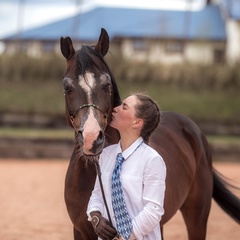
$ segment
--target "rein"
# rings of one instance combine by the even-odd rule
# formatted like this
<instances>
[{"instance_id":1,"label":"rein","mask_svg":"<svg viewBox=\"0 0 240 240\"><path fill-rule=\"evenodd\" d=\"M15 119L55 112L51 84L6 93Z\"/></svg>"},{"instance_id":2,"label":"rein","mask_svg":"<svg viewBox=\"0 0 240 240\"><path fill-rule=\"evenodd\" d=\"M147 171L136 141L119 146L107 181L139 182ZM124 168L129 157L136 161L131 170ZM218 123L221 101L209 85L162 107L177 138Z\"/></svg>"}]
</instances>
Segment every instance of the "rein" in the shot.
<instances>
[{"instance_id":1,"label":"rein","mask_svg":"<svg viewBox=\"0 0 240 240\"><path fill-rule=\"evenodd\" d=\"M113 226L110 215L109 209L107 204L106 197L104 192L102 180L101 175L101 170L99 164L99 154L97 158L94 162L96 169L99 180L101 190L102 194L102 195L104 202L106 208L109 221L111 225L112 226Z\"/></svg>"},{"instance_id":2,"label":"rein","mask_svg":"<svg viewBox=\"0 0 240 240\"><path fill-rule=\"evenodd\" d=\"M106 208L109 221L111 225L112 226L113 226L112 221L110 215L109 209L107 204L106 197L104 192L102 180L101 175L101 170L99 164L99 155L97 155L96 157L95 155L94 162L93 160L96 170L99 180L101 191L104 202L104 204ZM80 106L76 112L72 115L70 114L68 105L67 100L65 95L65 101L67 110L70 117L70 121L71 121L73 128L74 126L74 119L77 113L82 109L86 107L92 107L96 109L100 110L100 111L103 115L106 120L108 118L108 114L104 113L101 109L101 108L94 104L84 104Z\"/></svg>"},{"instance_id":3,"label":"rein","mask_svg":"<svg viewBox=\"0 0 240 240\"><path fill-rule=\"evenodd\" d=\"M104 118L105 118L107 125L107 121L109 114L104 112L100 107L94 104L90 103L84 104L79 107L74 113L72 116L70 113L68 103L66 98L66 94L64 92L66 108L69 116L70 116L70 120L73 127L74 128L75 128L74 126L75 122L74 121L75 117L80 110L87 107L92 107L98 110L102 113ZM107 204L106 197L104 191L101 175L101 171L99 163L99 155L96 155L93 162L95 162L94 163L99 180L101 191L104 202L105 207L107 212L108 218L111 225L112 226L113 226L112 221L110 215L109 209ZM110 92L110 97L111 95L111 90Z\"/></svg>"}]
</instances>

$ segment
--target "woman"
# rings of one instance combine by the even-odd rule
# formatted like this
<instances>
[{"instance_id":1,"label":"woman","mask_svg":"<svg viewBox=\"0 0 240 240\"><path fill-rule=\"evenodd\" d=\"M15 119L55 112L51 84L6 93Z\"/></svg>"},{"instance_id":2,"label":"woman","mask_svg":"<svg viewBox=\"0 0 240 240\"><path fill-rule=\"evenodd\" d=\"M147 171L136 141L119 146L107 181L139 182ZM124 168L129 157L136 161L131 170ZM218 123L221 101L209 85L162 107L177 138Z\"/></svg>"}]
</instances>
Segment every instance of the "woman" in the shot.
<instances>
[{"instance_id":1,"label":"woman","mask_svg":"<svg viewBox=\"0 0 240 240\"><path fill-rule=\"evenodd\" d=\"M118 130L121 138L118 144L112 145L105 148L100 156L99 162L102 174L102 180L113 226L108 222L98 178L97 178L88 206L87 213L96 233L100 239L135 239L154 240L161 239L160 227L159 223L164 212L163 208L165 187L166 169L165 164L161 156L147 144L151 134L158 125L160 121L160 112L157 105L148 97L142 94L134 94L125 99L120 106L114 108L110 125Z\"/></svg>"}]
</instances>

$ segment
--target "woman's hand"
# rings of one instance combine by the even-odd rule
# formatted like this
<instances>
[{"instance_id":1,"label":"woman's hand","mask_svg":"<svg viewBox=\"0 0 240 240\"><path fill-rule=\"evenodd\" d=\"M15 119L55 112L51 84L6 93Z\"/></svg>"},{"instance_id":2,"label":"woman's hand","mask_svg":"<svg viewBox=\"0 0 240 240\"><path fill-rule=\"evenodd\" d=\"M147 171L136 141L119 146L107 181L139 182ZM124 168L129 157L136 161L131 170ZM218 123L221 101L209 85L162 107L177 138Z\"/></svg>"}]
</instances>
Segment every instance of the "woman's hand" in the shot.
<instances>
[{"instance_id":1,"label":"woman's hand","mask_svg":"<svg viewBox=\"0 0 240 240\"><path fill-rule=\"evenodd\" d=\"M91 215L92 219L91 222L94 228L95 232L98 236L99 237L104 240L110 240L114 238L117 234L117 232L115 228L111 226L109 221L106 218L102 217L101 213L97 212L92 212Z\"/></svg>"}]
</instances>

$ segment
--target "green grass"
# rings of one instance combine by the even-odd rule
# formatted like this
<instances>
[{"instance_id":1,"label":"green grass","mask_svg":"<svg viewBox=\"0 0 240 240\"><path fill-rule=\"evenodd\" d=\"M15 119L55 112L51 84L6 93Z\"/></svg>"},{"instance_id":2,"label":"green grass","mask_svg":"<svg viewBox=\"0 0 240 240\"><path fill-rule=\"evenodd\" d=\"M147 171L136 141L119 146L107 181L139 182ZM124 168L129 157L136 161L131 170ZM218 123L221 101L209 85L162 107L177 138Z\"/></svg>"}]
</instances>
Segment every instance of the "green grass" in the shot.
<instances>
[{"instance_id":1,"label":"green grass","mask_svg":"<svg viewBox=\"0 0 240 240\"><path fill-rule=\"evenodd\" d=\"M60 79L59 82L50 79L43 82L39 81L15 82L8 82L2 83L0 90L0 112L10 112L33 113L46 113L51 115L58 114L64 114L64 97L62 87L62 83Z\"/></svg>"},{"instance_id":2,"label":"green grass","mask_svg":"<svg viewBox=\"0 0 240 240\"><path fill-rule=\"evenodd\" d=\"M240 110L239 106L240 98L240 73L239 62L233 66L223 65L198 65L186 63L181 65L167 65L155 64L144 62L133 62L122 58L117 51L113 49L112 54L108 54L107 61L111 70L117 81L122 97L126 97L131 92L139 90L147 92L153 98L157 101L163 110L172 110L186 115L197 120L205 120L234 122L240 124ZM65 70L65 60L62 56L45 54L42 58L36 58L28 56L24 54L16 55L0 55L0 114L5 112L24 113L35 113L53 115L64 114L64 99L62 85L62 77Z\"/></svg>"},{"instance_id":3,"label":"green grass","mask_svg":"<svg viewBox=\"0 0 240 240\"><path fill-rule=\"evenodd\" d=\"M172 86L165 86L158 83L141 84L133 83L120 82L118 82L120 93L123 99L132 92L141 91L145 92L151 96L156 101L157 101L162 110L169 110L181 113L198 120L214 120L222 122L231 122L240 123L240 107L239 109L240 95L237 90L235 93L228 91L200 89L196 91L184 88L179 88ZM61 79L57 80L48 79L43 81L8 82L4 81L1 82L0 93L0 112L30 113L37 113L51 115L64 115L65 111L65 106Z\"/></svg>"},{"instance_id":4,"label":"green grass","mask_svg":"<svg viewBox=\"0 0 240 240\"><path fill-rule=\"evenodd\" d=\"M212 90L206 90L192 91L189 89L179 88L167 86L162 86L156 83L151 83L151 84L139 86L136 86L136 84L130 84L119 87L123 89L124 97L128 95L132 90L145 92L148 94L158 103L162 110L168 110L175 111L188 116L195 119L206 120L214 120L222 122L228 121L229 122L240 122L240 110L239 105L240 99L240 95L236 93L228 91ZM131 89L130 91L125 89Z\"/></svg>"},{"instance_id":5,"label":"green grass","mask_svg":"<svg viewBox=\"0 0 240 240\"><path fill-rule=\"evenodd\" d=\"M72 129L41 129L23 128L0 128L0 138L6 137L15 138L36 138L55 139L74 139L74 133Z\"/></svg>"}]
</instances>

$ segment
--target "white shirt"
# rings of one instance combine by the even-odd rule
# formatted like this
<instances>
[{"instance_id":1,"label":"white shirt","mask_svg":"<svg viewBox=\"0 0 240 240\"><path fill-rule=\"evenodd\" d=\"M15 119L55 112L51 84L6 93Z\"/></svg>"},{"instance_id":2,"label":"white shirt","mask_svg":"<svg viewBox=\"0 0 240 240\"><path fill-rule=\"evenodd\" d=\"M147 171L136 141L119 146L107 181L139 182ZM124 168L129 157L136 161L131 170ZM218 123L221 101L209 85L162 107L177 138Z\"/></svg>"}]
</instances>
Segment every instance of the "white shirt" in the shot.
<instances>
[{"instance_id":1,"label":"white shirt","mask_svg":"<svg viewBox=\"0 0 240 240\"><path fill-rule=\"evenodd\" d=\"M159 240L161 237L160 227L159 223L164 213L163 205L164 201L166 170L165 163L160 155L152 148L143 142L143 140L140 136L128 149L121 153L125 159L122 166L121 177L122 188L127 209L132 220L134 238L130 237L130 239ZM117 154L121 152L120 141L118 144L110 145L104 149L100 156L99 162L102 175L101 174L105 194L113 226L116 228L116 224L111 199L111 185L112 173L115 166ZM93 211L99 211L104 217L108 219L107 213L103 201L98 176L88 204L87 214L90 221L90 213Z\"/></svg>"}]
</instances>

